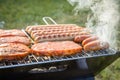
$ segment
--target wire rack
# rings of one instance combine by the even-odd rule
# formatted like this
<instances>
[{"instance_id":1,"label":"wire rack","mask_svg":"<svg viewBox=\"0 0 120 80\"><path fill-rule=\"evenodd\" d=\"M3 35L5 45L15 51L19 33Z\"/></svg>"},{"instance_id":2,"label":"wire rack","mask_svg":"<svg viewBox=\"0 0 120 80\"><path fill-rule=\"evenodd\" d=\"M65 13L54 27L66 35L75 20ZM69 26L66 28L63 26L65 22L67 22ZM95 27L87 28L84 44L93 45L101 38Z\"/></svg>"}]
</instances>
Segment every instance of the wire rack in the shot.
<instances>
[{"instance_id":1,"label":"wire rack","mask_svg":"<svg viewBox=\"0 0 120 80\"><path fill-rule=\"evenodd\" d=\"M112 49L105 49L107 50L102 50L89 52L85 53L87 52L82 51L82 53L78 53L74 55L64 56L53 56L49 57L45 56L41 56L39 57L32 54L28 55L27 57L22 60L16 61L1 61L0 64L0 69L5 68L19 67L24 66L28 66L38 64L42 64L56 62L68 61L73 60L81 59L86 58L90 58L104 56L108 56L116 54L116 50Z\"/></svg>"}]
</instances>

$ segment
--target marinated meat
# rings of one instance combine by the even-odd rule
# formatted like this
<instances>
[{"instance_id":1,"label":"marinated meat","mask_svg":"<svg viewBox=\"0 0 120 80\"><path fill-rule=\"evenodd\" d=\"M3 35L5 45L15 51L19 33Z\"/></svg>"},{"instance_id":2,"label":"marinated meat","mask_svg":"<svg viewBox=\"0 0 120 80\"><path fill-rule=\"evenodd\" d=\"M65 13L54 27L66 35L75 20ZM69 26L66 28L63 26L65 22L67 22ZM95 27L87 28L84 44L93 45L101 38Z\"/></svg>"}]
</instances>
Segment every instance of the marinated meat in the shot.
<instances>
[{"instance_id":1,"label":"marinated meat","mask_svg":"<svg viewBox=\"0 0 120 80\"><path fill-rule=\"evenodd\" d=\"M3 43L5 44L0 44L0 60L18 60L23 58L27 56L31 51L26 45L18 43Z\"/></svg>"},{"instance_id":2,"label":"marinated meat","mask_svg":"<svg viewBox=\"0 0 120 80\"><path fill-rule=\"evenodd\" d=\"M42 55L45 56L57 56L70 55L74 54L79 53L82 51L82 47L81 46L77 44L72 41L58 41L54 42L44 42L35 44L30 48L32 49L34 54L38 56Z\"/></svg>"},{"instance_id":3,"label":"marinated meat","mask_svg":"<svg viewBox=\"0 0 120 80\"><path fill-rule=\"evenodd\" d=\"M0 37L0 44L7 43L21 43L26 45L30 45L30 41L27 37L15 36L9 36L5 37Z\"/></svg>"},{"instance_id":4,"label":"marinated meat","mask_svg":"<svg viewBox=\"0 0 120 80\"><path fill-rule=\"evenodd\" d=\"M12 30L0 30L0 37L13 36L21 36L25 37L27 35L23 34L25 33L20 30L14 29L10 29Z\"/></svg>"}]
</instances>

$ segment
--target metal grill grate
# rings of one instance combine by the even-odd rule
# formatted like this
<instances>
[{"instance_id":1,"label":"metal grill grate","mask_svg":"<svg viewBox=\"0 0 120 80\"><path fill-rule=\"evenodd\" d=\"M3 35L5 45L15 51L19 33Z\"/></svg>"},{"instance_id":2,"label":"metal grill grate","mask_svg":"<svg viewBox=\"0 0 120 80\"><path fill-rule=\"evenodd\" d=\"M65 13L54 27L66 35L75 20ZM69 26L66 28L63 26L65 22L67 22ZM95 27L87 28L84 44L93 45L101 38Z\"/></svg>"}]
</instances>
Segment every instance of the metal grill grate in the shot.
<instances>
[{"instance_id":1,"label":"metal grill grate","mask_svg":"<svg viewBox=\"0 0 120 80\"><path fill-rule=\"evenodd\" d=\"M66 61L80 59L87 58L98 57L103 56L107 56L116 54L116 50L114 49L105 49L107 50L102 50L96 51L92 52L94 51L90 52L86 53L87 52L82 51L82 53L79 53L75 55L66 56L62 56L58 57L59 56L46 57L48 56L40 57L36 57L36 56L31 54L31 55L28 56L24 59L20 61L1 61L0 64L0 69L6 68L19 67L24 66L28 66L37 64L50 63L55 62Z\"/></svg>"}]
</instances>

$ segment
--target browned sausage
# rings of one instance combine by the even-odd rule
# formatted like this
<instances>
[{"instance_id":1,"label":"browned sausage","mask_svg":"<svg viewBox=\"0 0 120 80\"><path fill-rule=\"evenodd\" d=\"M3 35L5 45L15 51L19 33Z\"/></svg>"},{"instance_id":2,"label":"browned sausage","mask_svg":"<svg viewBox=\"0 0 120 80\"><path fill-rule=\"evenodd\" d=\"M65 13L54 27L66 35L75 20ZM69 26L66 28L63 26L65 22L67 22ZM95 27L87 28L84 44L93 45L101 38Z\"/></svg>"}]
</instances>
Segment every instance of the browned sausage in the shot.
<instances>
[{"instance_id":1,"label":"browned sausage","mask_svg":"<svg viewBox=\"0 0 120 80\"><path fill-rule=\"evenodd\" d=\"M69 30L73 29L77 29L80 30L84 28L82 27L80 27L74 24L59 24L57 25L40 25L32 26L28 26L26 29L27 32L30 33L34 30L45 30L58 29L56 30L65 29L71 29Z\"/></svg>"},{"instance_id":2,"label":"browned sausage","mask_svg":"<svg viewBox=\"0 0 120 80\"><path fill-rule=\"evenodd\" d=\"M79 42L77 43L81 42L87 38L91 37L91 35L79 35L74 38L74 42Z\"/></svg>"},{"instance_id":3,"label":"browned sausage","mask_svg":"<svg viewBox=\"0 0 120 80\"><path fill-rule=\"evenodd\" d=\"M83 40L82 44L83 46L92 41L98 40L98 37L97 36L94 36L87 38L84 40Z\"/></svg>"},{"instance_id":4,"label":"browned sausage","mask_svg":"<svg viewBox=\"0 0 120 80\"><path fill-rule=\"evenodd\" d=\"M84 45L84 50L87 51L94 51L104 49L109 48L109 44L106 42L105 42L98 40L94 40L96 41L92 41Z\"/></svg>"}]
</instances>

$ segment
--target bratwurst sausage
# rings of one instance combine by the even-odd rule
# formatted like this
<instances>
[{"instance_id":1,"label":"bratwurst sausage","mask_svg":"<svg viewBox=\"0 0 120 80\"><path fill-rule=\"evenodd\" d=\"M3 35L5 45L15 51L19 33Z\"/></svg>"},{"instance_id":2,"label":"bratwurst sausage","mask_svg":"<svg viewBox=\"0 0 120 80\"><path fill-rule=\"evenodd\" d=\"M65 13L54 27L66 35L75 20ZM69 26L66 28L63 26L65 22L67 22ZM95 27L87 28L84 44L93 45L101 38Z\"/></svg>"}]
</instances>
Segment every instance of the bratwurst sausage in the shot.
<instances>
[{"instance_id":1,"label":"bratwurst sausage","mask_svg":"<svg viewBox=\"0 0 120 80\"><path fill-rule=\"evenodd\" d=\"M96 36L92 36L88 38L87 38L84 40L83 40L82 44L83 46L92 41L94 41L100 39Z\"/></svg>"},{"instance_id":2,"label":"bratwurst sausage","mask_svg":"<svg viewBox=\"0 0 120 80\"><path fill-rule=\"evenodd\" d=\"M74 42L78 42L77 43L81 42L86 39L90 37L91 37L91 35L83 34L84 35L79 35L74 38Z\"/></svg>"},{"instance_id":3,"label":"bratwurst sausage","mask_svg":"<svg viewBox=\"0 0 120 80\"><path fill-rule=\"evenodd\" d=\"M105 49L109 48L109 44L106 42L104 42L99 40L95 40L93 41L92 41L84 45L84 50L87 51L94 51L98 50Z\"/></svg>"}]
</instances>

